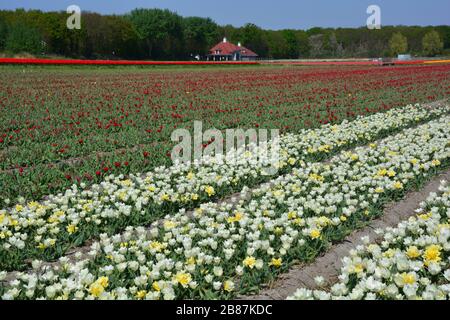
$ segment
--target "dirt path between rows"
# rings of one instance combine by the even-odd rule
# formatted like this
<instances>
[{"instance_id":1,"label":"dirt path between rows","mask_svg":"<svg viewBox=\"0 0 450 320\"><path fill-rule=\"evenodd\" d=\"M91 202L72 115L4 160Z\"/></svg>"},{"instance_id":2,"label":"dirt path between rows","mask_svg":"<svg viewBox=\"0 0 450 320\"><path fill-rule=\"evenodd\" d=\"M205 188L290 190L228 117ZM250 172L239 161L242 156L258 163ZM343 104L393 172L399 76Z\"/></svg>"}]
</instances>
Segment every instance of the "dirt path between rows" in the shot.
<instances>
[{"instance_id":1,"label":"dirt path between rows","mask_svg":"<svg viewBox=\"0 0 450 320\"><path fill-rule=\"evenodd\" d=\"M338 281L338 277L342 265L342 258L348 255L350 250L363 243L361 239L363 237L368 236L372 242L377 242L383 239L383 235L379 235L374 231L377 229L384 229L388 227L395 227L401 222L416 214L415 209L419 208L421 202L426 200L431 192L438 192L441 180L445 180L450 182L450 168L443 173L439 174L427 183L420 190L407 193L404 199L398 202L389 204L385 209L382 217L371 222L367 227L355 231L340 242L332 246L329 250L309 264L302 264L293 266L290 271L278 277L278 279L268 285L257 294L248 296L241 296L237 298L240 300L281 300L293 295L298 288L319 289L314 280L315 276L322 276L327 287Z\"/></svg>"}]
</instances>

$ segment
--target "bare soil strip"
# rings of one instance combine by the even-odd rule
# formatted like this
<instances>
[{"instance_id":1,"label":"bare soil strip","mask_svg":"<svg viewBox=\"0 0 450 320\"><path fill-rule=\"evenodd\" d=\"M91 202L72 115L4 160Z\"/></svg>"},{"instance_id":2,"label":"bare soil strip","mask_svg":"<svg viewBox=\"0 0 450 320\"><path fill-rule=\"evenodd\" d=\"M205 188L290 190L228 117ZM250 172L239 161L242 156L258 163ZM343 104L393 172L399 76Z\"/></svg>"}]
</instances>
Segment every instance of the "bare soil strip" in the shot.
<instances>
[{"instance_id":1,"label":"bare soil strip","mask_svg":"<svg viewBox=\"0 0 450 320\"><path fill-rule=\"evenodd\" d=\"M420 190L407 193L404 199L398 202L389 204L385 209L382 217L373 221L365 228L355 231L344 239L343 241L332 246L329 250L309 264L302 264L293 266L290 271L282 275L255 295L237 297L240 300L283 300L294 294L297 289L302 287L313 290L319 288L313 279L317 276L322 276L327 287L336 282L342 266L342 258L348 255L350 251L363 243L361 239L363 237L369 236L371 242L377 242L381 240L383 236L376 233L375 229L384 229L388 227L395 227L401 222L416 214L415 211L431 192L438 192L439 185L441 180L445 180L450 181L450 169L449 169L435 177L427 183Z\"/></svg>"}]
</instances>

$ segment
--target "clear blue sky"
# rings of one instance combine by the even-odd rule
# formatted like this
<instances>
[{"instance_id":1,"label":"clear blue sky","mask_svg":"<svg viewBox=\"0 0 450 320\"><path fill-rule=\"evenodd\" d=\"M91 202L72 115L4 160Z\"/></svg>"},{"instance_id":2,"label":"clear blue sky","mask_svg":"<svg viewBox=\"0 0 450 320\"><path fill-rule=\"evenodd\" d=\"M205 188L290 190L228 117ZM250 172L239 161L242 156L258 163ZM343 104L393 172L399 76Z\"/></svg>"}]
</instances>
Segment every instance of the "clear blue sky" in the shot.
<instances>
[{"instance_id":1,"label":"clear blue sky","mask_svg":"<svg viewBox=\"0 0 450 320\"><path fill-rule=\"evenodd\" d=\"M369 5L373 4L380 5L382 12L382 25L450 25L450 0L101 0L1 0L0 9L31 8L46 11L65 10L68 5L75 4L84 10L110 14L112 13L121 14L138 7L151 8L167 8L183 16L195 16L210 17L220 24L229 24L240 26L248 22L254 23L264 28L273 29L291 28L304 29L316 26L325 27L355 27L365 25L367 17L366 10Z\"/></svg>"}]
</instances>

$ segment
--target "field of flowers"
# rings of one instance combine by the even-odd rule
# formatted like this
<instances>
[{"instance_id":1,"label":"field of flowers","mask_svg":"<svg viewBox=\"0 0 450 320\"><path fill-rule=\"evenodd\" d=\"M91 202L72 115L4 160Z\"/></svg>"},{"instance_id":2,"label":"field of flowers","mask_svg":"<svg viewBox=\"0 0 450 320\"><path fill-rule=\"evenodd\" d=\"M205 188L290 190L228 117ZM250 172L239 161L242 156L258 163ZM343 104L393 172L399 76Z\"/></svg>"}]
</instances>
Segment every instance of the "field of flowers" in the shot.
<instances>
[{"instance_id":1,"label":"field of flowers","mask_svg":"<svg viewBox=\"0 0 450 320\"><path fill-rule=\"evenodd\" d=\"M292 161L299 164L290 172L252 191L244 188L243 193L251 192L251 197L237 205L212 203L202 204L190 218L184 209L168 215L161 221L153 223L149 228L128 226L123 233L100 235L100 240L92 245L88 258L73 263L66 257L60 258L60 265L40 270L41 262L35 260L32 264L34 271L17 274L0 292L5 299L16 298L139 299L230 298L239 293L254 292L263 284L288 268L293 261L310 261L326 248L369 220L380 215L386 203L400 198L407 191L418 186L444 168L448 167L450 154L450 115L442 115L438 118L361 147L339 153L327 162L306 162L300 157L292 157ZM40 227L31 242L42 241L38 249L54 246L58 239L45 239L40 235L46 232L57 235L61 231L68 235L79 231L77 224L90 211L99 211L95 218L101 226L103 217L111 211L103 208L101 203L85 202L82 217L67 207L72 198L60 200L63 211L54 204L47 204L54 214L49 217L51 229L46 228L46 220L38 218ZM139 207L146 203L146 193L135 192L133 179L115 181L123 189L112 189L132 201ZM15 206L15 214L26 226L31 217L46 215L47 205L32 203L26 208ZM15 233L7 228L5 233L15 240L10 244L26 247L27 233ZM21 228L19 221L3 212L4 225ZM119 203L116 213L132 217L131 206ZM70 216L75 223L67 225L66 231L50 221L63 220ZM9 255L10 250L4 250L3 254Z\"/></svg>"},{"instance_id":2,"label":"field of flowers","mask_svg":"<svg viewBox=\"0 0 450 320\"><path fill-rule=\"evenodd\" d=\"M228 195L243 188L248 188L274 178L274 174L267 177L264 173L271 160L268 156L264 161L256 161L261 155L256 147L254 152L243 150L236 154L227 154L225 159L204 157L201 161L191 164L177 165L170 167L159 167L143 176L131 174L127 177L110 175L100 184L95 184L86 190L75 186L63 194L51 195L41 203L34 201L23 204L17 204L10 209L0 211L0 220L5 222L0 230L0 268L15 270L26 267L25 261L30 258L54 259L64 254L67 250L103 233L113 234L129 226L146 225L165 214L176 212L180 208L192 208L199 204ZM349 148L358 144L367 143L384 136L438 117L450 112L450 108L426 109L416 105L402 108L342 122L340 125L325 125L317 129L305 129L296 134L286 134L280 138L280 155L277 174L290 173L296 168L325 159L340 150Z\"/></svg>"},{"instance_id":3,"label":"field of flowers","mask_svg":"<svg viewBox=\"0 0 450 320\"><path fill-rule=\"evenodd\" d=\"M450 65L379 67L370 66L296 67L220 67L201 69L64 69L33 67L3 67L0 95L0 209L0 299L229 299L258 292L265 285L297 263L308 263L353 232L380 217L388 204L397 201L450 167L450 107L447 102L431 105L425 103L448 98L450 91ZM444 279L448 278L448 187L442 185L440 195L432 195L418 216L385 233L385 241L359 248L346 260L339 283L324 292L299 289L293 298L305 299L364 298L440 298L449 293ZM275 164L262 145L214 157L207 156L188 164L170 163L171 133L176 128L192 129L194 120L202 120L206 128L281 128L279 156ZM276 174L267 175L267 166L276 167Z\"/></svg>"},{"instance_id":4,"label":"field of flowers","mask_svg":"<svg viewBox=\"0 0 450 320\"><path fill-rule=\"evenodd\" d=\"M338 283L334 284L329 291L300 289L289 299L307 300L316 299L326 300L331 299L348 299L357 300L362 299L371 300L376 299L405 300L448 300L450 295L450 270L449 266L450 236L450 187L447 181L443 181L438 193L432 193L424 204L416 210L417 216L401 223L396 227L384 231L384 240L379 244L366 241L367 245L356 248L351 254L343 260L344 264Z\"/></svg>"},{"instance_id":5,"label":"field of flowers","mask_svg":"<svg viewBox=\"0 0 450 320\"><path fill-rule=\"evenodd\" d=\"M40 67L1 67L0 91L0 199L8 206L8 200L15 202L19 196L31 201L68 189L75 183L91 184L100 182L112 172L116 175L150 171L157 166L172 164L168 154L173 146L170 140L171 131L180 127L190 130L194 120L202 120L205 128L212 127L223 129L232 127L253 128L279 128L283 132L295 133L304 128L316 127L329 122L334 123L412 103L438 100L449 95L450 65L435 65L380 68L368 66L298 67L232 67L228 70L221 67L198 69L191 68L158 70L134 69L70 69L64 70Z\"/></svg>"}]
</instances>

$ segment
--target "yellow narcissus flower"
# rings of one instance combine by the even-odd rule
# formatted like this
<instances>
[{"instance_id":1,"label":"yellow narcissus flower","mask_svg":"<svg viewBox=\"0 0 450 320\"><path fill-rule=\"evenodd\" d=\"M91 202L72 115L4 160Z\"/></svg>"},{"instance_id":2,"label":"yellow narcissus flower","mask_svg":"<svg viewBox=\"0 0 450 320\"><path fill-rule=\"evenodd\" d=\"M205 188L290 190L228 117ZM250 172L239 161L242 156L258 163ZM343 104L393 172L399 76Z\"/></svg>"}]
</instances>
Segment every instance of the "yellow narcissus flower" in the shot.
<instances>
[{"instance_id":1,"label":"yellow narcissus flower","mask_svg":"<svg viewBox=\"0 0 450 320\"><path fill-rule=\"evenodd\" d=\"M317 220L318 224L322 227L324 227L330 224L331 224L331 220L328 217L324 216L320 216Z\"/></svg>"},{"instance_id":2,"label":"yellow narcissus flower","mask_svg":"<svg viewBox=\"0 0 450 320\"><path fill-rule=\"evenodd\" d=\"M176 282L180 284L184 287L187 287L190 282L191 282L192 278L190 274L188 273L186 273L180 272L176 274L175 277Z\"/></svg>"},{"instance_id":3,"label":"yellow narcissus flower","mask_svg":"<svg viewBox=\"0 0 450 320\"><path fill-rule=\"evenodd\" d=\"M145 290L141 290L136 293L136 298L141 300L144 299L147 293Z\"/></svg>"},{"instance_id":4,"label":"yellow narcissus flower","mask_svg":"<svg viewBox=\"0 0 450 320\"><path fill-rule=\"evenodd\" d=\"M384 189L380 187L377 187L375 190L376 193L383 193L384 191Z\"/></svg>"},{"instance_id":5,"label":"yellow narcissus flower","mask_svg":"<svg viewBox=\"0 0 450 320\"><path fill-rule=\"evenodd\" d=\"M293 211L292 211L288 213L288 219L295 219L297 217L297 213Z\"/></svg>"},{"instance_id":6,"label":"yellow narcissus flower","mask_svg":"<svg viewBox=\"0 0 450 320\"><path fill-rule=\"evenodd\" d=\"M378 176L382 177L386 175L387 173L387 169L383 168L383 169L378 170L377 175Z\"/></svg>"},{"instance_id":7,"label":"yellow narcissus flower","mask_svg":"<svg viewBox=\"0 0 450 320\"><path fill-rule=\"evenodd\" d=\"M213 196L215 193L215 191L213 187L211 186L206 186L205 188L205 192L207 193L209 197Z\"/></svg>"},{"instance_id":8,"label":"yellow narcissus flower","mask_svg":"<svg viewBox=\"0 0 450 320\"><path fill-rule=\"evenodd\" d=\"M28 208L33 209L35 209L39 207L40 205L39 203L35 201L32 201L27 204Z\"/></svg>"},{"instance_id":9,"label":"yellow narcissus flower","mask_svg":"<svg viewBox=\"0 0 450 320\"><path fill-rule=\"evenodd\" d=\"M414 259L419 257L421 253L420 252L416 246L411 246L407 248L406 254L410 259Z\"/></svg>"},{"instance_id":10,"label":"yellow narcissus flower","mask_svg":"<svg viewBox=\"0 0 450 320\"><path fill-rule=\"evenodd\" d=\"M124 191L123 191L119 193L119 198L121 201L125 201L126 197L127 197L127 193Z\"/></svg>"},{"instance_id":11,"label":"yellow narcissus flower","mask_svg":"<svg viewBox=\"0 0 450 320\"><path fill-rule=\"evenodd\" d=\"M157 241L152 241L151 243L150 241L149 248L155 250L156 252L160 252L164 247L163 244Z\"/></svg>"},{"instance_id":12,"label":"yellow narcissus flower","mask_svg":"<svg viewBox=\"0 0 450 320\"><path fill-rule=\"evenodd\" d=\"M321 176L317 174L313 173L309 175L310 180L311 180L319 182L323 182L324 180L325 179Z\"/></svg>"},{"instance_id":13,"label":"yellow narcissus flower","mask_svg":"<svg viewBox=\"0 0 450 320\"><path fill-rule=\"evenodd\" d=\"M424 263L427 267L430 263L439 263L441 260L441 246L437 245L429 245L425 250L424 254L423 255Z\"/></svg>"},{"instance_id":14,"label":"yellow narcissus flower","mask_svg":"<svg viewBox=\"0 0 450 320\"><path fill-rule=\"evenodd\" d=\"M93 282L89 288L89 293L93 296L98 298L104 292L105 288L103 286L96 282Z\"/></svg>"},{"instance_id":15,"label":"yellow narcissus flower","mask_svg":"<svg viewBox=\"0 0 450 320\"><path fill-rule=\"evenodd\" d=\"M269 265L273 266L277 268L281 267L282 265L282 259L280 258L272 258L272 259Z\"/></svg>"},{"instance_id":16,"label":"yellow narcissus flower","mask_svg":"<svg viewBox=\"0 0 450 320\"><path fill-rule=\"evenodd\" d=\"M432 166L439 166L441 163L439 160L432 160Z\"/></svg>"},{"instance_id":17,"label":"yellow narcissus flower","mask_svg":"<svg viewBox=\"0 0 450 320\"><path fill-rule=\"evenodd\" d=\"M132 181L129 179L125 179L127 180L123 180L121 183L122 185L128 187L132 185Z\"/></svg>"},{"instance_id":18,"label":"yellow narcissus flower","mask_svg":"<svg viewBox=\"0 0 450 320\"><path fill-rule=\"evenodd\" d=\"M280 235L283 233L284 229L281 227L276 227L274 231L275 234L279 236Z\"/></svg>"},{"instance_id":19,"label":"yellow narcissus flower","mask_svg":"<svg viewBox=\"0 0 450 320\"><path fill-rule=\"evenodd\" d=\"M248 257L246 257L243 262L244 266L249 267L251 269L253 269L256 263L256 259L252 256Z\"/></svg>"},{"instance_id":20,"label":"yellow narcissus flower","mask_svg":"<svg viewBox=\"0 0 450 320\"><path fill-rule=\"evenodd\" d=\"M401 281L398 281L400 285L404 286L405 285L411 285L415 283L416 281L416 277L414 273L404 273L400 274L399 280Z\"/></svg>"},{"instance_id":21,"label":"yellow narcissus flower","mask_svg":"<svg viewBox=\"0 0 450 320\"><path fill-rule=\"evenodd\" d=\"M241 220L243 216L244 215L240 212L236 212L234 216L228 218L227 221L229 223L237 222Z\"/></svg>"},{"instance_id":22,"label":"yellow narcissus flower","mask_svg":"<svg viewBox=\"0 0 450 320\"><path fill-rule=\"evenodd\" d=\"M194 177L194 175L192 171L188 173L186 177L188 180L192 180Z\"/></svg>"},{"instance_id":23,"label":"yellow narcissus flower","mask_svg":"<svg viewBox=\"0 0 450 320\"><path fill-rule=\"evenodd\" d=\"M429 220L432 216L432 214L430 211L429 213L423 214L419 214L417 217L421 220L425 221Z\"/></svg>"},{"instance_id":24,"label":"yellow narcissus flower","mask_svg":"<svg viewBox=\"0 0 450 320\"><path fill-rule=\"evenodd\" d=\"M0 226L6 219L6 214L5 213L1 213L0 216Z\"/></svg>"},{"instance_id":25,"label":"yellow narcissus flower","mask_svg":"<svg viewBox=\"0 0 450 320\"><path fill-rule=\"evenodd\" d=\"M98 279L93 283L90 285L89 289L89 293L95 297L99 297L104 291L106 287L107 288L109 284L109 278L104 276Z\"/></svg>"},{"instance_id":26,"label":"yellow narcissus flower","mask_svg":"<svg viewBox=\"0 0 450 320\"><path fill-rule=\"evenodd\" d=\"M274 191L273 190L273 194L275 197L279 197L283 195L283 191L282 190L278 190L278 189Z\"/></svg>"},{"instance_id":27,"label":"yellow narcissus flower","mask_svg":"<svg viewBox=\"0 0 450 320\"><path fill-rule=\"evenodd\" d=\"M105 288L108 287L109 283L109 278L105 276L100 277L97 281L100 284Z\"/></svg>"},{"instance_id":28,"label":"yellow narcissus flower","mask_svg":"<svg viewBox=\"0 0 450 320\"><path fill-rule=\"evenodd\" d=\"M358 274L363 272L364 270L364 266L360 263L356 264L355 264L352 269L350 273L353 273Z\"/></svg>"},{"instance_id":29,"label":"yellow narcissus flower","mask_svg":"<svg viewBox=\"0 0 450 320\"><path fill-rule=\"evenodd\" d=\"M78 229L78 227L72 224L71 224L67 226L66 229L69 234L71 234L75 233Z\"/></svg>"},{"instance_id":30,"label":"yellow narcissus flower","mask_svg":"<svg viewBox=\"0 0 450 320\"><path fill-rule=\"evenodd\" d=\"M321 232L319 230L315 229L313 229L312 231L311 229L310 236L312 239L316 239L320 237L321 236Z\"/></svg>"},{"instance_id":31,"label":"yellow narcissus flower","mask_svg":"<svg viewBox=\"0 0 450 320\"><path fill-rule=\"evenodd\" d=\"M393 177L396 176L396 172L395 171L391 169L391 170L388 171L387 174L389 177Z\"/></svg>"},{"instance_id":32,"label":"yellow narcissus flower","mask_svg":"<svg viewBox=\"0 0 450 320\"><path fill-rule=\"evenodd\" d=\"M330 146L328 145L324 145L322 146L321 146L317 149L321 152L325 152L328 153L330 148Z\"/></svg>"},{"instance_id":33,"label":"yellow narcissus flower","mask_svg":"<svg viewBox=\"0 0 450 320\"><path fill-rule=\"evenodd\" d=\"M196 200L198 200L199 196L198 194L191 194L191 199L195 201Z\"/></svg>"},{"instance_id":34,"label":"yellow narcissus flower","mask_svg":"<svg viewBox=\"0 0 450 320\"><path fill-rule=\"evenodd\" d=\"M389 249L383 253L383 257L384 256L388 258L392 258L395 254L395 250L394 250L391 248Z\"/></svg>"},{"instance_id":35,"label":"yellow narcissus flower","mask_svg":"<svg viewBox=\"0 0 450 320\"><path fill-rule=\"evenodd\" d=\"M170 200L170 196L168 194L164 194L161 196L161 200L164 201L169 201Z\"/></svg>"},{"instance_id":36,"label":"yellow narcissus flower","mask_svg":"<svg viewBox=\"0 0 450 320\"><path fill-rule=\"evenodd\" d=\"M401 189L403 188L403 184L401 182L397 181L393 184L394 189Z\"/></svg>"},{"instance_id":37,"label":"yellow narcissus flower","mask_svg":"<svg viewBox=\"0 0 450 320\"><path fill-rule=\"evenodd\" d=\"M225 281L223 286L225 291L230 292L232 292L234 289L234 282L230 280L226 280L228 281Z\"/></svg>"},{"instance_id":38,"label":"yellow narcissus flower","mask_svg":"<svg viewBox=\"0 0 450 320\"><path fill-rule=\"evenodd\" d=\"M167 220L165 221L164 222L164 228L167 230L174 229L172 228L176 227L177 223L171 220Z\"/></svg>"},{"instance_id":39,"label":"yellow narcissus flower","mask_svg":"<svg viewBox=\"0 0 450 320\"><path fill-rule=\"evenodd\" d=\"M18 212L19 212L23 211L24 207L22 205L18 204L15 206L15 210Z\"/></svg>"},{"instance_id":40,"label":"yellow narcissus flower","mask_svg":"<svg viewBox=\"0 0 450 320\"><path fill-rule=\"evenodd\" d=\"M154 281L152 285L152 287L155 291L159 292L161 289L157 281Z\"/></svg>"}]
</instances>

